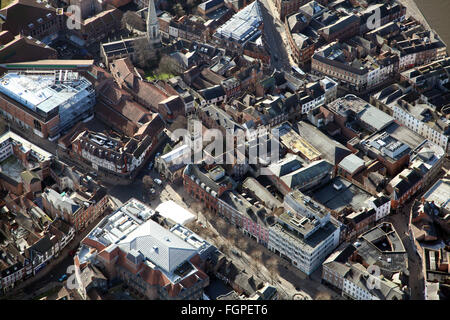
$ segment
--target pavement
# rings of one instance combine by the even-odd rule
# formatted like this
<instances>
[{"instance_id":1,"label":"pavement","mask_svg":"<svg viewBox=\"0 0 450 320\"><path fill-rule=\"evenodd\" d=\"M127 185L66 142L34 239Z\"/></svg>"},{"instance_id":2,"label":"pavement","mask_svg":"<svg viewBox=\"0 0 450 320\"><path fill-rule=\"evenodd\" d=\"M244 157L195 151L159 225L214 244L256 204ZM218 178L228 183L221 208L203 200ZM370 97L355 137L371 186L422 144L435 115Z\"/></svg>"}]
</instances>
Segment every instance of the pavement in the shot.
<instances>
[{"instance_id":1,"label":"pavement","mask_svg":"<svg viewBox=\"0 0 450 320\"><path fill-rule=\"evenodd\" d=\"M269 48L269 52L271 52L271 66L276 69L281 70L283 69L290 70L291 64L295 64L291 57L290 50L285 32L284 23L279 19L279 15L272 0L261 0L262 8L262 12L264 16L264 31L265 43Z\"/></svg>"},{"instance_id":2,"label":"pavement","mask_svg":"<svg viewBox=\"0 0 450 320\"><path fill-rule=\"evenodd\" d=\"M427 21L420 10L417 6L414 0L398 0L399 2L407 8L406 16L411 16L415 19L422 23L428 30L431 30L431 28Z\"/></svg>"},{"instance_id":3,"label":"pavement","mask_svg":"<svg viewBox=\"0 0 450 320\"><path fill-rule=\"evenodd\" d=\"M391 214L385 218L387 221L391 222L399 235L408 254L409 283L410 293L410 298L413 300L424 300L424 292L425 292L422 261L416 251L413 241L409 232L409 219L411 210L414 203L414 199L420 199L425 192L439 179L445 174L438 174L428 185L421 189L422 191L415 195L399 209L397 213ZM444 163L444 167L443 172L447 172L447 168L450 164L447 159Z\"/></svg>"}]
</instances>

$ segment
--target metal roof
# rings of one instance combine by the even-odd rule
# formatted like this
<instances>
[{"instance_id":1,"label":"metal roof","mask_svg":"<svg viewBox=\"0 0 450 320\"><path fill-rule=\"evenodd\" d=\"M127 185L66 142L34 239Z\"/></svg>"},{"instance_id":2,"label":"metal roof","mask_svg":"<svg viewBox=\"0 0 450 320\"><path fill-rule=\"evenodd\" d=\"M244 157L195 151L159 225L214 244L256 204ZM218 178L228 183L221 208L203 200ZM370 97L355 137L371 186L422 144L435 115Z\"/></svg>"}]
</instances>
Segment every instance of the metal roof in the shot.
<instances>
[{"instance_id":1,"label":"metal roof","mask_svg":"<svg viewBox=\"0 0 450 320\"><path fill-rule=\"evenodd\" d=\"M167 272L172 273L179 265L188 260L197 253L197 249L157 223L152 220L148 220L124 239L118 243L120 248L128 252L134 250L143 254L144 257L149 260L157 266Z\"/></svg>"}]
</instances>

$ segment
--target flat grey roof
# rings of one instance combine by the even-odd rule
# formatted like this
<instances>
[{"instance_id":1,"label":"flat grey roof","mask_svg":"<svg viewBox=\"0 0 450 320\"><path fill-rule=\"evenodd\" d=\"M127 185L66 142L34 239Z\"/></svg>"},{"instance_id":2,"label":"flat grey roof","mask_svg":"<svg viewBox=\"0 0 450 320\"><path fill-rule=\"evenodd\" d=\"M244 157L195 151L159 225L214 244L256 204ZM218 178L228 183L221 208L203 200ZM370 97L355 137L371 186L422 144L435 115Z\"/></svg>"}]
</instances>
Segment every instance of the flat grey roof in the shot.
<instances>
[{"instance_id":1,"label":"flat grey roof","mask_svg":"<svg viewBox=\"0 0 450 320\"><path fill-rule=\"evenodd\" d=\"M343 158L351 153L349 149L340 143L330 138L312 125L305 122L301 121L297 123L298 129L300 136L306 140L315 148L321 153L322 157L334 165L339 163Z\"/></svg>"},{"instance_id":2,"label":"flat grey roof","mask_svg":"<svg viewBox=\"0 0 450 320\"><path fill-rule=\"evenodd\" d=\"M409 129L394 122L394 123L390 124L384 131L388 133L389 135L402 142L406 144L412 149L414 149L424 142L425 138L424 138L418 134Z\"/></svg>"},{"instance_id":3,"label":"flat grey roof","mask_svg":"<svg viewBox=\"0 0 450 320\"><path fill-rule=\"evenodd\" d=\"M356 211L364 207L366 202L372 195L341 177L336 177L321 188L315 190L311 193L311 197L318 202L322 204L329 209L339 211L343 209L348 205L349 205ZM339 190L338 190L333 186L336 185L341 186Z\"/></svg>"}]
</instances>

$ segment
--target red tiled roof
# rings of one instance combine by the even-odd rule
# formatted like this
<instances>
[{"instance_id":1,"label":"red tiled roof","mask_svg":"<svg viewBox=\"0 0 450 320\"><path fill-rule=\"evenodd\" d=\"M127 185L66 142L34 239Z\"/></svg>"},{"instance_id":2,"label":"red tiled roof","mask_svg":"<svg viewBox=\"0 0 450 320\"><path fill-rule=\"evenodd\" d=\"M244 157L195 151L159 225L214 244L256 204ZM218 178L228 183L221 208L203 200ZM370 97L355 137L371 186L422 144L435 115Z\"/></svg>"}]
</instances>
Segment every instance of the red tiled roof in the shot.
<instances>
[{"instance_id":1,"label":"red tiled roof","mask_svg":"<svg viewBox=\"0 0 450 320\"><path fill-rule=\"evenodd\" d=\"M166 91L168 95L177 95L179 94L171 85L166 82L162 81L157 81L157 84L161 87Z\"/></svg>"},{"instance_id":2,"label":"red tiled roof","mask_svg":"<svg viewBox=\"0 0 450 320\"><path fill-rule=\"evenodd\" d=\"M137 124L143 117L147 115L150 116L150 115L147 110L137 103L129 100L127 99L123 99L117 104L112 105L113 108L118 112L134 123Z\"/></svg>"},{"instance_id":3,"label":"red tiled roof","mask_svg":"<svg viewBox=\"0 0 450 320\"><path fill-rule=\"evenodd\" d=\"M137 83L137 87L135 89L136 95L141 99L151 106L152 108L157 109L158 105L160 102L168 97L168 95L154 85L141 80L140 79Z\"/></svg>"},{"instance_id":4,"label":"red tiled roof","mask_svg":"<svg viewBox=\"0 0 450 320\"><path fill-rule=\"evenodd\" d=\"M170 112L175 118L178 115L184 115L185 113L185 107L182 98L177 95L176 96L172 96L160 102L161 107L164 105Z\"/></svg>"},{"instance_id":5,"label":"red tiled roof","mask_svg":"<svg viewBox=\"0 0 450 320\"><path fill-rule=\"evenodd\" d=\"M10 31L6 30L0 32L0 45L5 45L14 40L14 36Z\"/></svg>"},{"instance_id":6,"label":"red tiled roof","mask_svg":"<svg viewBox=\"0 0 450 320\"><path fill-rule=\"evenodd\" d=\"M135 134L135 137L139 139L146 135L149 135L153 137L157 136L160 132L164 129L165 125L161 117L158 113L155 113L151 115L151 120L139 128Z\"/></svg>"},{"instance_id":7,"label":"red tiled roof","mask_svg":"<svg viewBox=\"0 0 450 320\"><path fill-rule=\"evenodd\" d=\"M121 86L125 83L132 87L134 86L137 76L136 71L135 73L134 67L129 58L124 58L120 59L115 59L110 65L111 72L113 76L117 83Z\"/></svg>"},{"instance_id":8,"label":"red tiled roof","mask_svg":"<svg viewBox=\"0 0 450 320\"><path fill-rule=\"evenodd\" d=\"M100 102L95 105L95 110L97 117L106 123L110 126L120 131L121 131L127 135L132 136L137 129L137 125L135 124L124 116L119 113L114 109L102 102Z\"/></svg>"}]
</instances>

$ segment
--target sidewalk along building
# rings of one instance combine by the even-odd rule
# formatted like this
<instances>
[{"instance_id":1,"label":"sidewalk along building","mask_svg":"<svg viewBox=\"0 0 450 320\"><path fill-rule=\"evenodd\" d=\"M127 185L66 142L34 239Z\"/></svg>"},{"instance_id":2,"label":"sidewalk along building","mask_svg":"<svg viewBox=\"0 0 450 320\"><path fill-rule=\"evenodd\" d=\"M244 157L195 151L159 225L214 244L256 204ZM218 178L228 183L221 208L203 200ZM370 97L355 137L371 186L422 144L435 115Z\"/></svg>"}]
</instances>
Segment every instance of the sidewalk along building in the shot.
<instances>
[{"instance_id":1,"label":"sidewalk along building","mask_svg":"<svg viewBox=\"0 0 450 320\"><path fill-rule=\"evenodd\" d=\"M286 211L276 217L276 223L269 228L269 239L268 248L272 251L289 261L297 268L309 275L314 272L334 249L338 246L340 237L340 227L336 221L332 218L329 211L324 207L297 190L285 196L284 206Z\"/></svg>"},{"instance_id":2,"label":"sidewalk along building","mask_svg":"<svg viewBox=\"0 0 450 320\"><path fill-rule=\"evenodd\" d=\"M178 224L167 229L153 220L155 213L152 209L136 199L131 199L114 213L105 218L82 240L80 249L74 259L75 267L75 275L78 283L82 283L79 279L82 271L90 265L94 265L111 281L120 280L127 284L132 291L142 298L165 300L200 299L203 295L204 288L209 284L209 278L204 271L205 262L212 252L217 251L214 247L188 229ZM78 290L82 292L86 289L80 286Z\"/></svg>"},{"instance_id":3,"label":"sidewalk along building","mask_svg":"<svg viewBox=\"0 0 450 320\"><path fill-rule=\"evenodd\" d=\"M9 121L13 121L24 128L43 138L53 141L59 137L61 133L67 130L81 120L90 119L93 115L93 107L95 103L95 92L91 83L77 72L69 70L63 70L37 71L26 70L19 72L9 72L0 77L0 111L2 116Z\"/></svg>"}]
</instances>

